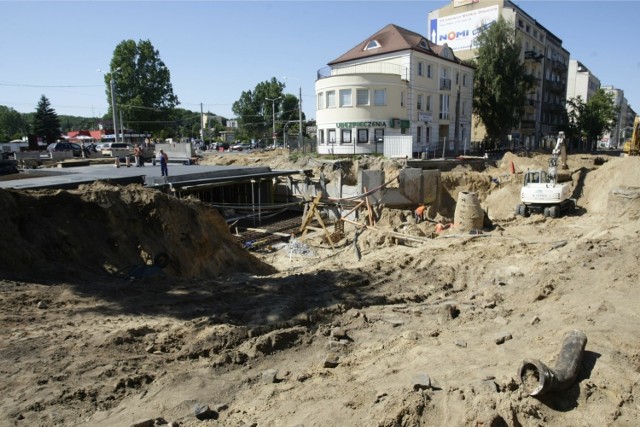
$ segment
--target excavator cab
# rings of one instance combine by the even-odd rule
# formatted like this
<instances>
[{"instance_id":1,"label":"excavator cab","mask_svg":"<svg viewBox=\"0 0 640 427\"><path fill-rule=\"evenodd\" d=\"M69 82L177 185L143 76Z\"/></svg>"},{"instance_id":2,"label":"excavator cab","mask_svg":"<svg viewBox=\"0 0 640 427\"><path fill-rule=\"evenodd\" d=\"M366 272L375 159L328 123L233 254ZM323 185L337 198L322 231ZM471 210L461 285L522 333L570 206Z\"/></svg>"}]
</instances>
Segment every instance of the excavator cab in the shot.
<instances>
[{"instance_id":1,"label":"excavator cab","mask_svg":"<svg viewBox=\"0 0 640 427\"><path fill-rule=\"evenodd\" d=\"M524 178L524 185L538 183L547 183L548 179L547 172L540 170L534 171L526 171Z\"/></svg>"}]
</instances>

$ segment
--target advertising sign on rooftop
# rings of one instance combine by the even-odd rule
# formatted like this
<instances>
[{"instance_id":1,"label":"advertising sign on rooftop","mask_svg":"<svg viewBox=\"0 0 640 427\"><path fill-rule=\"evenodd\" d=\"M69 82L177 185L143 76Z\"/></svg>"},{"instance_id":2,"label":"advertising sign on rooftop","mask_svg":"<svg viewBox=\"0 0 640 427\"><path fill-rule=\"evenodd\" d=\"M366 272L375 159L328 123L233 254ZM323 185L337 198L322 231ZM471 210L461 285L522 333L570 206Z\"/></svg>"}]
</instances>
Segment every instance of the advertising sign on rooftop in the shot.
<instances>
[{"instance_id":1,"label":"advertising sign on rooftop","mask_svg":"<svg viewBox=\"0 0 640 427\"><path fill-rule=\"evenodd\" d=\"M498 19L499 13L499 5L473 10L453 15L432 19L430 23L430 33L431 41L439 45L446 44L455 51L472 49L476 37Z\"/></svg>"},{"instance_id":2,"label":"advertising sign on rooftop","mask_svg":"<svg viewBox=\"0 0 640 427\"><path fill-rule=\"evenodd\" d=\"M455 7L459 7L461 6L479 2L479 0L453 0L453 6Z\"/></svg>"}]
</instances>

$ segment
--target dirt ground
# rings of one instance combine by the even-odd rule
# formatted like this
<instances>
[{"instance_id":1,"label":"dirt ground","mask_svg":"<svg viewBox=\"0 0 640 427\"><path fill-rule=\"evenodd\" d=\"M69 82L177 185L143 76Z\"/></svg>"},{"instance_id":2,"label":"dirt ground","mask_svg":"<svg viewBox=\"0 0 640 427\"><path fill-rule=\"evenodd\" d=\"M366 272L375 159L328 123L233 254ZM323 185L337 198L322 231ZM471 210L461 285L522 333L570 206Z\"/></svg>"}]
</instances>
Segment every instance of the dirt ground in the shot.
<instances>
[{"instance_id":1,"label":"dirt ground","mask_svg":"<svg viewBox=\"0 0 640 427\"><path fill-rule=\"evenodd\" d=\"M375 227L357 234L349 225L333 251L318 234L260 252L246 252L234 239L221 216L194 200L180 201L147 189L96 184L69 191L0 191L2 238L0 242L0 425L5 426L284 426L635 426L640 418L640 311L640 200L611 197L610 191L623 186L640 187L640 159L571 154L568 164L578 208L575 214L557 219L515 216L522 170L546 166L548 156L520 157L508 154L493 168L478 173L460 167L441 176L448 200L457 200L458 191L475 191L494 225L475 235L449 230L433 239L434 223L413 224L410 211L384 210ZM537 397L526 395L517 370L525 359L538 359L553 369L567 331L582 330L588 339L575 382L567 388ZM203 160L211 164L266 164L276 168L313 168L315 175L329 167L314 158L289 159L283 152L259 154L211 155ZM389 178L402 165L368 157L352 167L383 168ZM451 218L453 206L443 206L436 219Z\"/></svg>"}]
</instances>

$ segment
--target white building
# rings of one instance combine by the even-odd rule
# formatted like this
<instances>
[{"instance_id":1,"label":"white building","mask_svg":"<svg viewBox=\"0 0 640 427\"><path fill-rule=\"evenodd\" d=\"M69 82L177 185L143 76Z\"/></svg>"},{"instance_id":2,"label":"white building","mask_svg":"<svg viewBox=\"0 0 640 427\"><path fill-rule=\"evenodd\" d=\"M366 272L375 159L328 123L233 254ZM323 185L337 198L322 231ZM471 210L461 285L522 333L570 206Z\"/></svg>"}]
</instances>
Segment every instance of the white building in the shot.
<instances>
[{"instance_id":1,"label":"white building","mask_svg":"<svg viewBox=\"0 0 640 427\"><path fill-rule=\"evenodd\" d=\"M474 69L457 58L446 44L441 46L436 45L420 34L390 24L368 38L321 69L315 85L318 150L319 154L360 154L382 152L384 137L405 135L411 137L414 157L424 152L441 155L444 147L448 154L462 153L469 146L470 138Z\"/></svg>"},{"instance_id":2,"label":"white building","mask_svg":"<svg viewBox=\"0 0 640 427\"><path fill-rule=\"evenodd\" d=\"M567 100L579 97L586 103L597 91L600 87L600 80L581 62L572 58L569 62L567 82Z\"/></svg>"},{"instance_id":3,"label":"white building","mask_svg":"<svg viewBox=\"0 0 640 427\"><path fill-rule=\"evenodd\" d=\"M623 145L625 138L625 130L628 124L627 120L629 107L628 102L624 95L624 91L622 89L618 89L611 85L601 87L606 93L612 95L614 104L614 106L618 108L618 113L615 124L609 132L604 134L599 142L600 147L617 148Z\"/></svg>"}]
</instances>

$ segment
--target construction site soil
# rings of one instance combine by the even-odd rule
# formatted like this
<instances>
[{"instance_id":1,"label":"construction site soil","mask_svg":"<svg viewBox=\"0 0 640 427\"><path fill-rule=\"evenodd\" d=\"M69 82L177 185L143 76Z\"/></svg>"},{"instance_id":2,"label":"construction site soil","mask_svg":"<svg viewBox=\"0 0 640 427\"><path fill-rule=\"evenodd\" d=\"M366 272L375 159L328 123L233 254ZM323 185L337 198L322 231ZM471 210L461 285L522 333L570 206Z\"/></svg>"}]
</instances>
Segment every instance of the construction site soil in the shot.
<instances>
[{"instance_id":1,"label":"construction site soil","mask_svg":"<svg viewBox=\"0 0 640 427\"><path fill-rule=\"evenodd\" d=\"M364 229L345 224L344 238L332 249L317 232L254 252L242 248L219 213L196 200L182 200L139 186L121 187L98 182L75 190L0 191L2 237L0 251L0 426L306 426L636 426L640 417L640 267L640 199L613 199L611 190L625 186L640 187L640 159L574 154L567 160L578 208L574 214L554 219L540 215L514 216L524 169L547 166L548 154L520 157L507 153L495 166L478 173L462 167L442 173L443 198L430 220L415 225L411 211L382 208L374 228ZM574 330L584 331L588 339L575 381L567 388L536 397L527 394L517 371L524 359L538 359L553 368L566 333ZM335 172L337 162L325 163L314 157L301 157L294 161L284 152L206 154L203 164L267 165L282 169L314 169L314 174ZM475 191L492 224L480 234L459 233L455 228L434 235L435 223L452 219L459 191ZM383 169L388 180L402 168L402 162L371 157L341 164L342 172L356 180L358 168ZM309 250L291 251L294 242Z\"/></svg>"}]
</instances>

